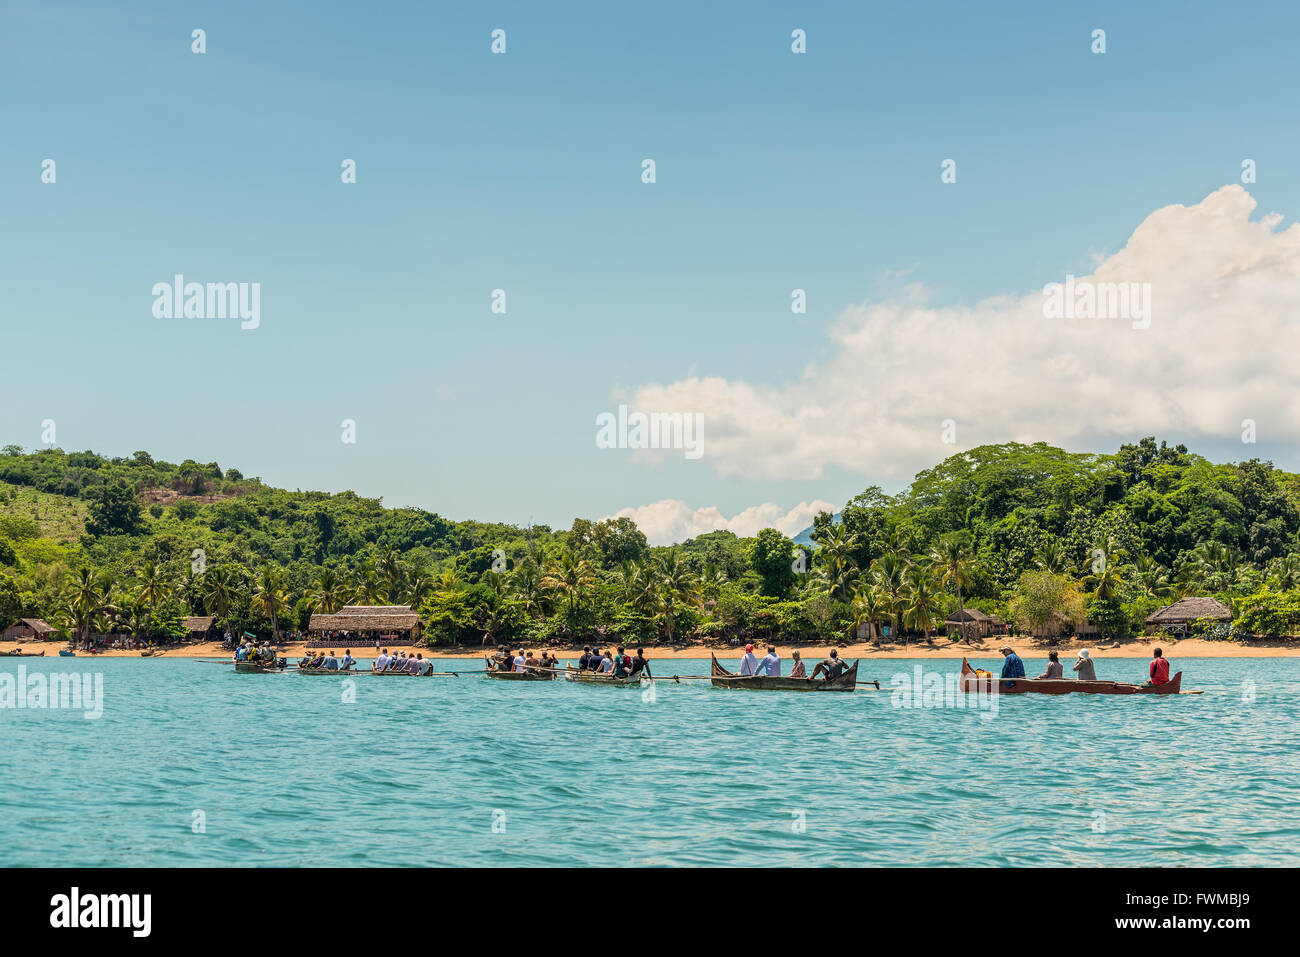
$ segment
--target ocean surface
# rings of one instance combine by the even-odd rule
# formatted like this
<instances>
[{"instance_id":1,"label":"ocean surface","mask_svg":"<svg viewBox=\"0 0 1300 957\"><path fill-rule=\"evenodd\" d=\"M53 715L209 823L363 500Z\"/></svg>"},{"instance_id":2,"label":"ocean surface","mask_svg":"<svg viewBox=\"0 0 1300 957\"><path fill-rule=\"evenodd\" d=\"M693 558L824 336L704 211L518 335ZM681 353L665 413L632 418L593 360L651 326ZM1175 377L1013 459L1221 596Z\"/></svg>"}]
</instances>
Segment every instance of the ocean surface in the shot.
<instances>
[{"instance_id":1,"label":"ocean surface","mask_svg":"<svg viewBox=\"0 0 1300 957\"><path fill-rule=\"evenodd\" d=\"M863 660L858 679L879 679L884 691L806 694L716 690L705 681L658 680L651 688L602 688L565 682L500 682L469 674L430 679L236 674L230 666L186 660L0 659L0 690L12 693L0 712L0 866L292 866L1093 865L1300 865L1300 659L1175 659L1191 697L1006 695L984 710L938 687L959 668L955 661ZM102 717L87 720L82 711L14 706L19 668L27 675L102 676ZM1100 677L1141 681L1143 660L1102 659ZM652 665L659 675L706 675L707 661L658 661ZM478 662L438 661L439 670L477 670Z\"/></svg>"}]
</instances>

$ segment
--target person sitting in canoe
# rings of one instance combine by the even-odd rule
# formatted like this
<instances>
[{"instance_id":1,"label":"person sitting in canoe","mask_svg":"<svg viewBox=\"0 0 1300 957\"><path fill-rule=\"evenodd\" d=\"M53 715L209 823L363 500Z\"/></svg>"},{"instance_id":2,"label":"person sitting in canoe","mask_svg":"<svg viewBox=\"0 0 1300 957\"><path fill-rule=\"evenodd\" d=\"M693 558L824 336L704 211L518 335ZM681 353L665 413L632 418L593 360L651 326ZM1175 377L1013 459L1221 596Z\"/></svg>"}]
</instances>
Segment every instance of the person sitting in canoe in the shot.
<instances>
[{"instance_id":1,"label":"person sitting in canoe","mask_svg":"<svg viewBox=\"0 0 1300 957\"><path fill-rule=\"evenodd\" d=\"M374 660L372 663L372 670L376 672L382 672L386 670L391 660L387 648L384 648Z\"/></svg>"},{"instance_id":2,"label":"person sitting in canoe","mask_svg":"<svg viewBox=\"0 0 1300 957\"><path fill-rule=\"evenodd\" d=\"M320 667L333 671L339 670L339 662L332 651L328 651L322 660Z\"/></svg>"},{"instance_id":3,"label":"person sitting in canoe","mask_svg":"<svg viewBox=\"0 0 1300 957\"><path fill-rule=\"evenodd\" d=\"M591 654L591 650L590 646L584 646L583 653L578 660L577 667L580 670L584 671L588 669L590 662Z\"/></svg>"},{"instance_id":4,"label":"person sitting in canoe","mask_svg":"<svg viewBox=\"0 0 1300 957\"><path fill-rule=\"evenodd\" d=\"M644 649L639 647L636 655L632 660L631 676L635 677L641 675L645 678L653 678L650 668L648 659L644 655Z\"/></svg>"},{"instance_id":5,"label":"person sitting in canoe","mask_svg":"<svg viewBox=\"0 0 1300 957\"><path fill-rule=\"evenodd\" d=\"M1026 674L1023 662L1019 655L1009 646L1003 646L1000 650L1005 658L1000 678L1025 678Z\"/></svg>"},{"instance_id":6,"label":"person sitting in canoe","mask_svg":"<svg viewBox=\"0 0 1300 957\"><path fill-rule=\"evenodd\" d=\"M817 664L811 677L816 680L820 674L825 673L827 680L838 678L848 666L839 658L837 649L831 649L827 658Z\"/></svg>"},{"instance_id":7,"label":"person sitting in canoe","mask_svg":"<svg viewBox=\"0 0 1300 957\"><path fill-rule=\"evenodd\" d=\"M741 659L739 667L739 674L743 677L756 675L758 670L758 660L753 652L754 648L753 644L746 644L745 649L746 653Z\"/></svg>"},{"instance_id":8,"label":"person sitting in canoe","mask_svg":"<svg viewBox=\"0 0 1300 957\"><path fill-rule=\"evenodd\" d=\"M1052 650L1049 654L1049 661L1043 674L1039 675L1037 679L1058 679L1063 677L1063 667L1059 660L1058 652Z\"/></svg>"},{"instance_id":9,"label":"person sitting in canoe","mask_svg":"<svg viewBox=\"0 0 1300 957\"><path fill-rule=\"evenodd\" d=\"M774 645L769 645L766 656L758 663L757 674L772 677L780 677L781 673L781 664Z\"/></svg>"},{"instance_id":10,"label":"person sitting in canoe","mask_svg":"<svg viewBox=\"0 0 1300 957\"><path fill-rule=\"evenodd\" d=\"M1170 679L1170 670L1169 661L1163 655L1162 648L1158 647L1153 650L1153 658L1149 666L1149 679L1143 686L1158 686L1168 683Z\"/></svg>"},{"instance_id":11,"label":"person sitting in canoe","mask_svg":"<svg viewBox=\"0 0 1300 957\"><path fill-rule=\"evenodd\" d=\"M588 663L588 670L596 672L603 670L605 657L603 650L596 648L593 651Z\"/></svg>"},{"instance_id":12,"label":"person sitting in canoe","mask_svg":"<svg viewBox=\"0 0 1300 957\"><path fill-rule=\"evenodd\" d=\"M631 658L625 654L625 650L623 646L617 646L615 654L613 659L612 672L615 678L624 679L628 677L631 673Z\"/></svg>"},{"instance_id":13,"label":"person sitting in canoe","mask_svg":"<svg viewBox=\"0 0 1300 957\"><path fill-rule=\"evenodd\" d=\"M422 653L417 655L417 659L418 667L417 674L423 676L432 673L433 669L433 664L432 659L424 659Z\"/></svg>"},{"instance_id":14,"label":"person sitting in canoe","mask_svg":"<svg viewBox=\"0 0 1300 957\"><path fill-rule=\"evenodd\" d=\"M1079 650L1076 661L1073 666L1073 670L1077 672L1076 677L1079 680L1084 680L1093 681L1097 680L1096 676L1094 663L1091 658L1089 649L1084 648Z\"/></svg>"},{"instance_id":15,"label":"person sitting in canoe","mask_svg":"<svg viewBox=\"0 0 1300 957\"><path fill-rule=\"evenodd\" d=\"M356 659L351 656L350 649L345 649L344 655L340 661L340 670L351 670L356 663Z\"/></svg>"},{"instance_id":16,"label":"person sitting in canoe","mask_svg":"<svg viewBox=\"0 0 1300 957\"><path fill-rule=\"evenodd\" d=\"M793 665L790 675L791 678L807 678L804 662L802 660L800 651L793 649L792 654Z\"/></svg>"}]
</instances>

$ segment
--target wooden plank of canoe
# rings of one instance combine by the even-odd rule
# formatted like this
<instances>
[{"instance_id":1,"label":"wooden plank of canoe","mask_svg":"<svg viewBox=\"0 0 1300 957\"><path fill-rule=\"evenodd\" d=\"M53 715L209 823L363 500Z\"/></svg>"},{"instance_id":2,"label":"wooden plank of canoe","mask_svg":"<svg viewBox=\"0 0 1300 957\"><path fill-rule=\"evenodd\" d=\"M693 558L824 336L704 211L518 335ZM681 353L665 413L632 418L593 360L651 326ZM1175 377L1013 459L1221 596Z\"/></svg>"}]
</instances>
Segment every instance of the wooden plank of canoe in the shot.
<instances>
[{"instance_id":1,"label":"wooden plank of canoe","mask_svg":"<svg viewBox=\"0 0 1300 957\"><path fill-rule=\"evenodd\" d=\"M811 692L819 691L850 692L855 690L859 661L855 661L849 669L834 679L817 680L809 678L800 678L761 676L739 676L727 670L712 656L711 670L712 686L721 688L745 690L765 690Z\"/></svg>"}]
</instances>

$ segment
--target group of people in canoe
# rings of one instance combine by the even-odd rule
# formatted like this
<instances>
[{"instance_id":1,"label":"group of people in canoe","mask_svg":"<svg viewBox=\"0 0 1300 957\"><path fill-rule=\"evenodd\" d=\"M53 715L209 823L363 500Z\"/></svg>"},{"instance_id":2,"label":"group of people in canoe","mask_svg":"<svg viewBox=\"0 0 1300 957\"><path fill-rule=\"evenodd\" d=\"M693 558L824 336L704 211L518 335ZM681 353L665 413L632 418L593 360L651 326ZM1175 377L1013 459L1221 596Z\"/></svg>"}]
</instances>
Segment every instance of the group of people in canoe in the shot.
<instances>
[{"instance_id":1,"label":"group of people in canoe","mask_svg":"<svg viewBox=\"0 0 1300 957\"><path fill-rule=\"evenodd\" d=\"M754 676L761 677L781 677L781 660L774 645L768 645L766 657L760 659L756 658L753 644L747 644L739 665L739 676L744 677ZM832 648L827 657L816 665L811 676L807 674L805 665L799 650L792 650L791 657L793 664L788 677L817 679L824 674L827 679L839 678L849 667L838 654L838 650Z\"/></svg>"},{"instance_id":2,"label":"group of people in canoe","mask_svg":"<svg viewBox=\"0 0 1300 957\"><path fill-rule=\"evenodd\" d=\"M333 650L319 652L314 656L300 658L298 662L298 670L311 669L324 669L336 671L343 671L352 670L356 664L356 659L352 657L350 649L346 649L341 659L335 656Z\"/></svg>"},{"instance_id":3,"label":"group of people in canoe","mask_svg":"<svg viewBox=\"0 0 1300 957\"><path fill-rule=\"evenodd\" d=\"M518 672L536 671L552 673L560 667L559 659L544 650L539 657L531 651L510 650L505 646L498 646L497 652L489 661L489 666L493 671Z\"/></svg>"},{"instance_id":4,"label":"group of people in canoe","mask_svg":"<svg viewBox=\"0 0 1300 957\"><path fill-rule=\"evenodd\" d=\"M252 662L264 665L268 667L284 667L285 663L283 658L278 659L274 651L264 642L256 646L249 640L245 639L235 650L233 658L235 662Z\"/></svg>"},{"instance_id":5,"label":"group of people in canoe","mask_svg":"<svg viewBox=\"0 0 1300 957\"><path fill-rule=\"evenodd\" d=\"M434 665L432 659L425 659L421 652L414 655L398 651L390 655L385 647L372 663L372 671L381 673L386 672L399 673L403 672L414 675L427 675L433 672Z\"/></svg>"},{"instance_id":6,"label":"group of people in canoe","mask_svg":"<svg viewBox=\"0 0 1300 957\"><path fill-rule=\"evenodd\" d=\"M1153 649L1153 657L1148 667L1148 678L1143 687L1159 686L1170 682L1170 665L1161 648ZM1093 658L1089 649L1084 648L1079 650L1072 666L1073 678L1083 681L1098 681ZM1000 678L1027 678L1024 662L1010 646L1003 646L1000 651L1005 658ZM1050 651L1045 671L1037 676L1036 680L1065 678L1058 652Z\"/></svg>"},{"instance_id":7,"label":"group of people in canoe","mask_svg":"<svg viewBox=\"0 0 1300 957\"><path fill-rule=\"evenodd\" d=\"M622 645L616 647L613 655L603 649L586 646L577 663L578 670L589 671L609 675L614 678L623 679L635 677L654 678L643 648L637 648L635 657L628 655Z\"/></svg>"}]
</instances>

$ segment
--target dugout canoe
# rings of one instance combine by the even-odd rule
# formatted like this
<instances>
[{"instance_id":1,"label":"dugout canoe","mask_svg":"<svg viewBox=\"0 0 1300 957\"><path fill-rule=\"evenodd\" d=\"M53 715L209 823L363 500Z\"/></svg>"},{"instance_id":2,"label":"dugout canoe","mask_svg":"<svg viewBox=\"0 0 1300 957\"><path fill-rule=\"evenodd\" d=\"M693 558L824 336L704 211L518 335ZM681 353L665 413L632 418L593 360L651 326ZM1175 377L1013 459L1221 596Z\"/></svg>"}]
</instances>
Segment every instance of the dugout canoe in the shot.
<instances>
[{"instance_id":1,"label":"dugout canoe","mask_svg":"<svg viewBox=\"0 0 1300 957\"><path fill-rule=\"evenodd\" d=\"M554 679L554 671L525 671L521 672L492 670L493 666L492 658L485 659L488 669L485 673L485 677L500 680L529 681L547 681Z\"/></svg>"},{"instance_id":2,"label":"dugout canoe","mask_svg":"<svg viewBox=\"0 0 1300 957\"><path fill-rule=\"evenodd\" d=\"M711 683L713 687L746 690L797 691L803 692L818 691L855 691L859 661L855 661L851 667L834 679L822 679L779 677L772 677L764 675L741 676L727 670L720 664L715 656L711 656Z\"/></svg>"},{"instance_id":3,"label":"dugout canoe","mask_svg":"<svg viewBox=\"0 0 1300 957\"><path fill-rule=\"evenodd\" d=\"M262 662L246 661L236 661L234 670L238 673L272 673L283 670L275 665Z\"/></svg>"},{"instance_id":4,"label":"dugout canoe","mask_svg":"<svg viewBox=\"0 0 1300 957\"><path fill-rule=\"evenodd\" d=\"M11 657L42 657L46 654L44 650L37 652L25 652L20 650L18 650L0 653L0 655Z\"/></svg>"},{"instance_id":5,"label":"dugout canoe","mask_svg":"<svg viewBox=\"0 0 1300 957\"><path fill-rule=\"evenodd\" d=\"M310 675L329 675L352 674L359 673L355 667L348 669L339 668L335 669L331 669L322 667L297 667L293 669L298 673Z\"/></svg>"},{"instance_id":6,"label":"dugout canoe","mask_svg":"<svg viewBox=\"0 0 1300 957\"><path fill-rule=\"evenodd\" d=\"M1064 694L1075 693L1131 695L1135 694L1156 695L1175 695L1180 693L1182 672L1177 673L1166 683L1157 687L1110 681L1067 679L1032 679L1028 678L1006 679L978 675L963 657L961 673L961 686L963 691L989 693L996 682L1000 694L1040 693L1049 694Z\"/></svg>"},{"instance_id":7,"label":"dugout canoe","mask_svg":"<svg viewBox=\"0 0 1300 957\"><path fill-rule=\"evenodd\" d=\"M630 687L639 687L643 679L640 675L630 675L624 678L619 678L606 674L579 669L570 663L566 663L565 672L566 679L581 683L607 686Z\"/></svg>"}]
</instances>

